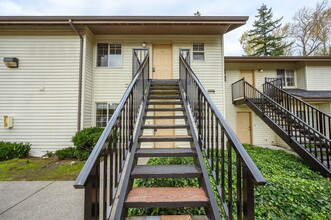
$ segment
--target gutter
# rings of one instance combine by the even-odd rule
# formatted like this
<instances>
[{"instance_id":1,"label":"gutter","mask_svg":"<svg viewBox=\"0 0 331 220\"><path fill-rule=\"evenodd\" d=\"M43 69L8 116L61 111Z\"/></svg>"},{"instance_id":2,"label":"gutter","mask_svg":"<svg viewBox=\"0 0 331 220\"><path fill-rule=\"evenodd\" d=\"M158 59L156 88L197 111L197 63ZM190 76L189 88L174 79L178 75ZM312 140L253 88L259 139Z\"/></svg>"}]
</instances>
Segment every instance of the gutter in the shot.
<instances>
[{"instance_id":1,"label":"gutter","mask_svg":"<svg viewBox=\"0 0 331 220\"><path fill-rule=\"evenodd\" d=\"M77 131L80 131L81 127L81 117L82 95L82 77L83 53L83 46L84 40L82 36L77 30L73 24L71 19L69 19L69 24L70 26L77 35L79 36L80 40L80 50L79 67L79 77L78 94L78 104L77 121Z\"/></svg>"}]
</instances>

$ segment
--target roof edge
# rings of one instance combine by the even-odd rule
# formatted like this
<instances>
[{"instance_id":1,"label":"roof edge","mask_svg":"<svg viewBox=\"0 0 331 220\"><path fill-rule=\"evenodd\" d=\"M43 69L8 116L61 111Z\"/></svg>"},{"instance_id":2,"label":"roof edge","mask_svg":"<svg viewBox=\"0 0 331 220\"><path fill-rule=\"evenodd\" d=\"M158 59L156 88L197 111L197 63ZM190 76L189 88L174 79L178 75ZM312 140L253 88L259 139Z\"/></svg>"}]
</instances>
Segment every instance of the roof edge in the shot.
<instances>
[{"instance_id":1,"label":"roof edge","mask_svg":"<svg viewBox=\"0 0 331 220\"><path fill-rule=\"evenodd\" d=\"M276 56L278 57L274 56L273 57L269 56L262 56L258 57L248 56L225 56L224 58L225 62L231 63L231 62L235 63L239 63L239 62L243 63L252 62L294 62L313 61L317 61L330 62L331 60L331 56Z\"/></svg>"}]
</instances>

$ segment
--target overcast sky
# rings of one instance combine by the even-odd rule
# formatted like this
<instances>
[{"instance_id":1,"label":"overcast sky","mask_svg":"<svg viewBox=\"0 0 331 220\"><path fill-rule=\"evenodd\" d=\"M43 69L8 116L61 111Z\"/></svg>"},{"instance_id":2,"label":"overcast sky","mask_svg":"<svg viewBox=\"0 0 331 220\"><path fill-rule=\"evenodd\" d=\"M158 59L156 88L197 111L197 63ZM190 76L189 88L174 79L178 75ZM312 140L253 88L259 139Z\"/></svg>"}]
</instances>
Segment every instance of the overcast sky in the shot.
<instances>
[{"instance_id":1,"label":"overcast sky","mask_svg":"<svg viewBox=\"0 0 331 220\"><path fill-rule=\"evenodd\" d=\"M257 13L257 9L264 3L274 11L274 20L283 16L283 23L290 21L294 15L294 13L305 6L313 7L322 0L311 0L235 0L153 0L0 0L0 16L19 15L94 15L98 16L135 15L142 15L151 16L155 15L166 16L184 16L193 15L197 10L204 16L249 16L249 20L246 25L227 34L225 38L225 55L242 55L243 52L239 42L240 37L243 32L250 29Z\"/></svg>"}]
</instances>

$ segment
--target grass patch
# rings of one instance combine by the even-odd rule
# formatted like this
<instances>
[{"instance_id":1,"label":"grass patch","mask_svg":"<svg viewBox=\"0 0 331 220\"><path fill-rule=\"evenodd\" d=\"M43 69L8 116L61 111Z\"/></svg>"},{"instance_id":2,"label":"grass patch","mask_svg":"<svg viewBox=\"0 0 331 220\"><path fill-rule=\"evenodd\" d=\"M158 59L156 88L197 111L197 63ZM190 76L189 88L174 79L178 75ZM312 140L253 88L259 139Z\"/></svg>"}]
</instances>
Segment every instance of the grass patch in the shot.
<instances>
[{"instance_id":1,"label":"grass patch","mask_svg":"<svg viewBox=\"0 0 331 220\"><path fill-rule=\"evenodd\" d=\"M65 180L75 180L77 176L82 168L85 162L83 161L77 161L73 164L71 164L72 160L62 161L56 160L53 158L44 159L40 158L27 158L25 159L14 159L0 162L0 181L21 181L25 180L30 181L42 181Z\"/></svg>"}]
</instances>

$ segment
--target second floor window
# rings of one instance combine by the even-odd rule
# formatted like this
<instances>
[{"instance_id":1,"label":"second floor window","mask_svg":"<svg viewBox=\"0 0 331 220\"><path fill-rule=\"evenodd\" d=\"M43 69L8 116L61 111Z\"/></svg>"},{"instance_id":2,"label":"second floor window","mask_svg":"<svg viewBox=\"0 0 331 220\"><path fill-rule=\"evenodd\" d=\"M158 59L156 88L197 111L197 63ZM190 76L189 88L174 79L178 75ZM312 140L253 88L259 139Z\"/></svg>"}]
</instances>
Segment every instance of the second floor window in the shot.
<instances>
[{"instance_id":1,"label":"second floor window","mask_svg":"<svg viewBox=\"0 0 331 220\"><path fill-rule=\"evenodd\" d=\"M100 43L98 44L97 45L97 67L121 67L122 65L122 45L120 44L112 44L104 43Z\"/></svg>"},{"instance_id":2,"label":"second floor window","mask_svg":"<svg viewBox=\"0 0 331 220\"><path fill-rule=\"evenodd\" d=\"M277 69L277 78L283 79L282 80L283 86L286 87L294 87L295 85L295 77L294 70Z\"/></svg>"},{"instance_id":3,"label":"second floor window","mask_svg":"<svg viewBox=\"0 0 331 220\"><path fill-rule=\"evenodd\" d=\"M205 56L204 43L193 43L193 60L198 60L203 61L205 60Z\"/></svg>"}]
</instances>

